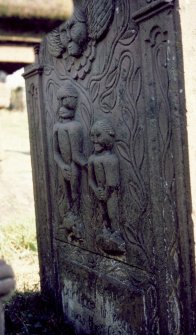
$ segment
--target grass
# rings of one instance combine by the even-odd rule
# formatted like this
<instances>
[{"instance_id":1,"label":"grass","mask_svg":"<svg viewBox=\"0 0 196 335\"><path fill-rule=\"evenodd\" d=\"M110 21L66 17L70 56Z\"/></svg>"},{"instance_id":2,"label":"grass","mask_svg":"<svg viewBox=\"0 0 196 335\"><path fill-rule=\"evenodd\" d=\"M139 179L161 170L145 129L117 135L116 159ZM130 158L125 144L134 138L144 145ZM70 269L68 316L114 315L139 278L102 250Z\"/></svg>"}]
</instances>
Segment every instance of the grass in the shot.
<instances>
[{"instance_id":1,"label":"grass","mask_svg":"<svg viewBox=\"0 0 196 335\"><path fill-rule=\"evenodd\" d=\"M16 222L11 223L1 228L0 235L0 253L7 262L12 265L15 273L17 286L17 290L24 291L35 291L39 290L39 273L38 264L37 245L34 225L35 223L33 219L29 221L27 220L24 224Z\"/></svg>"},{"instance_id":2,"label":"grass","mask_svg":"<svg viewBox=\"0 0 196 335\"><path fill-rule=\"evenodd\" d=\"M0 215L1 219L0 226L0 257L5 259L12 266L16 276L17 288L20 292L39 290L39 274L37 248L36 238L35 221L33 193L29 140L27 116L27 112L10 112L6 110L0 110L0 132L1 136L0 161Z\"/></svg>"}]
</instances>

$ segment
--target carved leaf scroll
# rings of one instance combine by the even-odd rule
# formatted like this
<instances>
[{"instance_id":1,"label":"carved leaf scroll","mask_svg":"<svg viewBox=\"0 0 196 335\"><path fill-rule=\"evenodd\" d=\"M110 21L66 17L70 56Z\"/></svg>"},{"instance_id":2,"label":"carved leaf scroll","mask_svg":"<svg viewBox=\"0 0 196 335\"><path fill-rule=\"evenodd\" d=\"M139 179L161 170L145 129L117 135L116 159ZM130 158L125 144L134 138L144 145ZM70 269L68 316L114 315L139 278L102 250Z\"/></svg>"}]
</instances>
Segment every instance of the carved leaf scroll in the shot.
<instances>
[{"instance_id":1,"label":"carved leaf scroll","mask_svg":"<svg viewBox=\"0 0 196 335\"><path fill-rule=\"evenodd\" d=\"M122 113L122 117L125 125L129 132L129 140L133 129L134 121L134 116L130 108L124 107L123 106Z\"/></svg>"},{"instance_id":2,"label":"carved leaf scroll","mask_svg":"<svg viewBox=\"0 0 196 335\"><path fill-rule=\"evenodd\" d=\"M91 87L92 99L93 103L95 101L99 93L100 85L98 82L93 82Z\"/></svg>"},{"instance_id":3,"label":"carved leaf scroll","mask_svg":"<svg viewBox=\"0 0 196 335\"><path fill-rule=\"evenodd\" d=\"M88 109L85 105L86 104L82 103L80 108L80 112L82 117L82 121L83 120L87 131L89 130L91 122L91 117L90 113Z\"/></svg>"},{"instance_id":4,"label":"carved leaf scroll","mask_svg":"<svg viewBox=\"0 0 196 335\"><path fill-rule=\"evenodd\" d=\"M101 106L105 113L111 113L113 108L115 107L116 101L116 94L115 89L110 89L110 90L104 93L101 97L100 102Z\"/></svg>"},{"instance_id":5,"label":"carved leaf scroll","mask_svg":"<svg viewBox=\"0 0 196 335\"><path fill-rule=\"evenodd\" d=\"M129 163L131 163L130 160L130 156L129 149L126 143L122 141L118 140L117 142L116 140L116 147L120 155L124 159Z\"/></svg>"},{"instance_id":6,"label":"carved leaf scroll","mask_svg":"<svg viewBox=\"0 0 196 335\"><path fill-rule=\"evenodd\" d=\"M52 121L53 123L54 119L54 111L58 110L57 109L58 102L57 99L56 92L59 87L60 86L56 84L54 80L50 79L47 84L47 88L46 89L47 91L48 103L49 101L48 106L49 106L48 111L50 118Z\"/></svg>"},{"instance_id":7,"label":"carved leaf scroll","mask_svg":"<svg viewBox=\"0 0 196 335\"><path fill-rule=\"evenodd\" d=\"M137 35L138 31L137 32L137 27L133 25L133 27L132 27L128 30L126 30L124 34L121 38L119 42L121 45L126 46L130 45L135 39Z\"/></svg>"},{"instance_id":8,"label":"carved leaf scroll","mask_svg":"<svg viewBox=\"0 0 196 335\"><path fill-rule=\"evenodd\" d=\"M105 84L106 88L110 88L115 85L115 81L116 83L118 73L117 72L118 64L119 63L115 64L114 68L109 73L106 79L106 83Z\"/></svg>"},{"instance_id":9,"label":"carved leaf scroll","mask_svg":"<svg viewBox=\"0 0 196 335\"><path fill-rule=\"evenodd\" d=\"M141 68L137 68L134 74L133 79L131 82L132 84L132 88L131 92L134 92L134 97L135 103L137 103L140 96L142 84L142 81Z\"/></svg>"},{"instance_id":10,"label":"carved leaf scroll","mask_svg":"<svg viewBox=\"0 0 196 335\"><path fill-rule=\"evenodd\" d=\"M144 159L145 146L144 141L145 141L144 136L143 130L141 127L137 132L135 137L135 141L134 154L136 158L136 163L139 168L140 169L141 169Z\"/></svg>"}]
</instances>

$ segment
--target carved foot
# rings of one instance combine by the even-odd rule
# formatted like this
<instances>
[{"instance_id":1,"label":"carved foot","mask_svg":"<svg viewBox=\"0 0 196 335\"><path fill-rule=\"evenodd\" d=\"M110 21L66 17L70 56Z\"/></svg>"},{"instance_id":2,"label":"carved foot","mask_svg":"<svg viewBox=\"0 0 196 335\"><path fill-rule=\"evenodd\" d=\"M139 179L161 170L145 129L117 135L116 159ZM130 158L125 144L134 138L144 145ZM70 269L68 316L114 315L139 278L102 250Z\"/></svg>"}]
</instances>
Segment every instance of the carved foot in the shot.
<instances>
[{"instance_id":1,"label":"carved foot","mask_svg":"<svg viewBox=\"0 0 196 335\"><path fill-rule=\"evenodd\" d=\"M60 227L60 229L64 229L68 238L68 239L70 242L77 241L82 241L83 239L83 224L80 217L72 212L69 212L63 219L63 223Z\"/></svg>"},{"instance_id":2,"label":"carved foot","mask_svg":"<svg viewBox=\"0 0 196 335\"><path fill-rule=\"evenodd\" d=\"M106 253L110 255L116 256L120 256L125 254L125 243L119 231L113 231L106 229L104 229L102 234L98 235L96 239L98 246L101 249Z\"/></svg>"}]
</instances>

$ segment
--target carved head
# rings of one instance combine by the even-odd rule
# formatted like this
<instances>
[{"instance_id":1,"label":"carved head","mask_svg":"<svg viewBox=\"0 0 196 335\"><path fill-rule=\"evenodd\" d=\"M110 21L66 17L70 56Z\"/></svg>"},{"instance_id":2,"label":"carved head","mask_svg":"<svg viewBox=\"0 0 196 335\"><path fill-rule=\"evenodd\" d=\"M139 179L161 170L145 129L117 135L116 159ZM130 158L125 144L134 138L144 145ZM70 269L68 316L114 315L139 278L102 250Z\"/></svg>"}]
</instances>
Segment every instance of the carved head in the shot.
<instances>
[{"instance_id":1,"label":"carved head","mask_svg":"<svg viewBox=\"0 0 196 335\"><path fill-rule=\"evenodd\" d=\"M69 82L63 86L58 89L57 93L57 97L59 101L59 107L58 114L60 118L65 119L69 119L74 117L77 105L78 97L78 93L74 86Z\"/></svg>"},{"instance_id":2,"label":"carved head","mask_svg":"<svg viewBox=\"0 0 196 335\"><path fill-rule=\"evenodd\" d=\"M87 44L87 35L88 37L86 22L86 18L84 12L80 9L76 7L73 15L65 24L60 27L60 37L62 45L67 49L69 55L72 56L76 57L76 58L81 56Z\"/></svg>"},{"instance_id":3,"label":"carved head","mask_svg":"<svg viewBox=\"0 0 196 335\"><path fill-rule=\"evenodd\" d=\"M94 149L97 153L101 152L105 150L107 151L112 149L114 143L115 137L115 132L111 124L108 120L104 119L105 120L100 120L95 122L91 129L90 134L91 141L92 141L94 145Z\"/></svg>"}]
</instances>

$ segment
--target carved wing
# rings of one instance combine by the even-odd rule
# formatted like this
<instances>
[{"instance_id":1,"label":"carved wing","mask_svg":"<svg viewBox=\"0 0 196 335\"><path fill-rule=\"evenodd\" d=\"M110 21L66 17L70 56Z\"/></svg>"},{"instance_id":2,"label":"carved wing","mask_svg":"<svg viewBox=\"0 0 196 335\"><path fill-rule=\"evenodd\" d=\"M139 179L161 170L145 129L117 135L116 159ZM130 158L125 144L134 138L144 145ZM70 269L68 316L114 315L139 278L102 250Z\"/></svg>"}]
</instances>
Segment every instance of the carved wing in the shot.
<instances>
[{"instance_id":1,"label":"carved wing","mask_svg":"<svg viewBox=\"0 0 196 335\"><path fill-rule=\"evenodd\" d=\"M60 39L60 35L59 28L57 28L52 31L52 32L47 35L47 41L48 49L50 54L55 57L59 57L61 54L63 50L63 46Z\"/></svg>"},{"instance_id":2,"label":"carved wing","mask_svg":"<svg viewBox=\"0 0 196 335\"><path fill-rule=\"evenodd\" d=\"M114 1L112 0L89 0L84 2L86 2L86 11L88 23L88 26L89 36L93 39L97 40L101 38L106 32L112 20L114 12Z\"/></svg>"}]
</instances>

